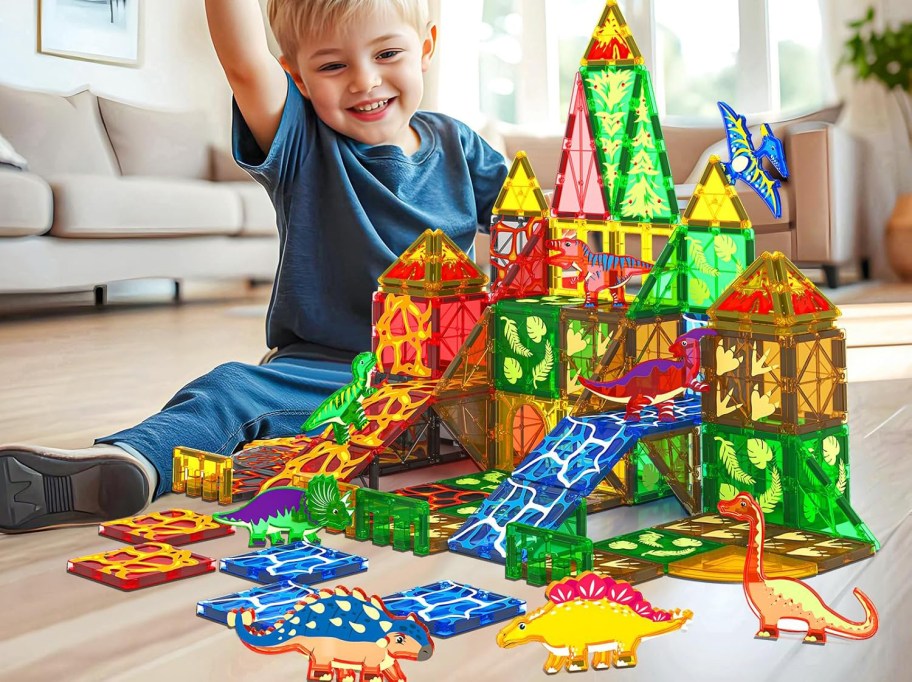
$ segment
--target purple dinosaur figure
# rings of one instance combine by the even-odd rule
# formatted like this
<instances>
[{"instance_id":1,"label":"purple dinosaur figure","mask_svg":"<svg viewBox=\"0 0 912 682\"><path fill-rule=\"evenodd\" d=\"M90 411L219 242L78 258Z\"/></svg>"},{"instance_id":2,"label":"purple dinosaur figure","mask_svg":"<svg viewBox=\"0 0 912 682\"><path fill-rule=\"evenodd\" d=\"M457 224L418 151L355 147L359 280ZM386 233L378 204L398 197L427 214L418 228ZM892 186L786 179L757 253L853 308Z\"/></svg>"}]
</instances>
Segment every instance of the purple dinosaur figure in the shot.
<instances>
[{"instance_id":1,"label":"purple dinosaur figure","mask_svg":"<svg viewBox=\"0 0 912 682\"><path fill-rule=\"evenodd\" d=\"M716 335L716 330L701 328L692 330L678 337L669 349L678 360L654 359L639 363L623 376L613 381L599 382L580 377L580 383L594 394L613 402L626 404L625 420L638 423L642 408L649 405L657 405L659 421L670 422L675 420L672 399L688 389L706 393L710 387L699 379L701 368L700 339L706 336Z\"/></svg>"}]
</instances>

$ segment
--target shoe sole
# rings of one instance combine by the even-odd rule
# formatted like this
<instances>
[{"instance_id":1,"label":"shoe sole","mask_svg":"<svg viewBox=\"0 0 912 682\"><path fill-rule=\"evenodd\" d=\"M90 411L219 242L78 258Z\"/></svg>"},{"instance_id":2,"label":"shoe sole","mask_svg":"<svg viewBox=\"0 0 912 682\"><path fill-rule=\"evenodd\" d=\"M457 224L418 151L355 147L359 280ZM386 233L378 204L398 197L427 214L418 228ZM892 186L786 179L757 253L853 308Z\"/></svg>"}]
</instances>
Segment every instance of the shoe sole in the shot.
<instances>
[{"instance_id":1,"label":"shoe sole","mask_svg":"<svg viewBox=\"0 0 912 682\"><path fill-rule=\"evenodd\" d=\"M146 504L148 499L148 483L140 467L120 459L108 457L69 459L25 451L13 451L0 454L0 532L15 533L63 526L92 524L137 514Z\"/></svg>"}]
</instances>

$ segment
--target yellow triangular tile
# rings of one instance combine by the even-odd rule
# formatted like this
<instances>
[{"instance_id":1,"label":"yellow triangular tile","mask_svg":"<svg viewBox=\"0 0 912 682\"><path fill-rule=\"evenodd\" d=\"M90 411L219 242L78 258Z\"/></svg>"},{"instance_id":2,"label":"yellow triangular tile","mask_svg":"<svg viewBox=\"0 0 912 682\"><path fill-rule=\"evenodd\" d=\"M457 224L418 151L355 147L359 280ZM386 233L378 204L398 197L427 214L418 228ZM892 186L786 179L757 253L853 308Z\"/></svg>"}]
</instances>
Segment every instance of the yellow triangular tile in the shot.
<instances>
[{"instance_id":1,"label":"yellow triangular tile","mask_svg":"<svg viewBox=\"0 0 912 682\"><path fill-rule=\"evenodd\" d=\"M751 223L735 189L729 182L718 156L712 155L709 160L700 182L696 187L682 218L682 224L705 227L726 227L751 228Z\"/></svg>"},{"instance_id":2,"label":"yellow triangular tile","mask_svg":"<svg viewBox=\"0 0 912 682\"><path fill-rule=\"evenodd\" d=\"M494 206L494 215L533 216L544 217L548 214L549 206L525 152L519 151L516 155L509 173Z\"/></svg>"}]
</instances>

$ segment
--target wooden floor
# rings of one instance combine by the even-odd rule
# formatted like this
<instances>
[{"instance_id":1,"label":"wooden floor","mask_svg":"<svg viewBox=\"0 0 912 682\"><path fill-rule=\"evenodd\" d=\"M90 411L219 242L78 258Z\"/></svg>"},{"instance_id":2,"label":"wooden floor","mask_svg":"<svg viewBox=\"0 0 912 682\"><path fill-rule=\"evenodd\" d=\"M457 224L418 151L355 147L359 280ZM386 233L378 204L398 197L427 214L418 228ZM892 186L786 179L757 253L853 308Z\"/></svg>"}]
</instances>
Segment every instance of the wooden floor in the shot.
<instances>
[{"instance_id":1,"label":"wooden floor","mask_svg":"<svg viewBox=\"0 0 912 682\"><path fill-rule=\"evenodd\" d=\"M881 632L869 642L832 641L824 648L807 647L788 635L776 644L752 640L756 624L737 585L707 585L666 578L644 584L643 591L657 606L691 608L697 616L688 630L644 644L639 667L632 671L600 673L632 679L730 679L733 670L752 670L749 679L780 679L805 674L817 679L903 679L911 666L912 596L907 568L912 560L912 308L898 304L846 306L843 319L850 347L848 354L853 504L884 545L874 559L814 578L811 582L837 610L854 619L862 615L850 589L858 584L881 610ZM269 291L260 290L178 305L125 302L100 311L78 305L62 313L35 315L20 311L0 321L0 441L77 447L136 422L160 408L179 386L226 360L256 362L263 353L263 315ZM195 602L252 586L226 574L209 575L128 594L66 574L66 559L114 548L119 544L97 536L93 527L0 537L0 602L5 605L0 627L0 680L97 680L304 679L306 664L300 655L260 656L244 649L230 631L195 616ZM346 582L380 595L436 580L453 579L528 600L531 607L542 603L542 590L504 580L501 566L448 554L421 559L333 536L328 545L370 558L370 570ZM535 644L504 652L494 645L495 626L438 643L434 658L424 663L407 663L402 667L412 680L470 680L543 679L544 648ZM683 512L671 499L590 516L590 535L603 538L679 517ZM383 488L455 475L472 466L464 462L383 480ZM191 546L197 552L218 558L242 552L247 546L241 535ZM212 512L212 508L195 500L167 495L152 506L156 511L177 506Z\"/></svg>"}]
</instances>

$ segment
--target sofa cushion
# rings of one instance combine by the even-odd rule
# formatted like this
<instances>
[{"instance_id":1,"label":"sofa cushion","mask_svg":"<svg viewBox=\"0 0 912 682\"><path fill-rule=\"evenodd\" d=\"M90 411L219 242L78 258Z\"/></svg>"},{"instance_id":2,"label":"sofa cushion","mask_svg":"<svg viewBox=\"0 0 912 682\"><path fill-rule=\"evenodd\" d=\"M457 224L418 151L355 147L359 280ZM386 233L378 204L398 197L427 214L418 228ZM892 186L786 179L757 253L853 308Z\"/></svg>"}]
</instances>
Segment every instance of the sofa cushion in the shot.
<instances>
[{"instance_id":1,"label":"sofa cushion","mask_svg":"<svg viewBox=\"0 0 912 682\"><path fill-rule=\"evenodd\" d=\"M12 145L0 134L0 165L15 168L21 170L27 170L28 166L26 159L16 152Z\"/></svg>"},{"instance_id":2,"label":"sofa cushion","mask_svg":"<svg viewBox=\"0 0 912 682\"><path fill-rule=\"evenodd\" d=\"M95 96L85 90L69 97L54 94L29 91L0 86L0 132L29 163L30 170L43 176L54 174L83 173L113 177L117 174L116 162L101 123Z\"/></svg>"},{"instance_id":3,"label":"sofa cushion","mask_svg":"<svg viewBox=\"0 0 912 682\"><path fill-rule=\"evenodd\" d=\"M123 175L179 177L184 178L211 179L210 154L208 140L208 126L205 114L201 112L176 112L160 111L131 105L100 97L98 101L102 119Z\"/></svg>"},{"instance_id":4,"label":"sofa cushion","mask_svg":"<svg viewBox=\"0 0 912 682\"><path fill-rule=\"evenodd\" d=\"M0 237L36 235L45 233L51 226L53 215L53 200L51 189L43 179L31 173L6 169L0 171Z\"/></svg>"},{"instance_id":5,"label":"sofa cushion","mask_svg":"<svg viewBox=\"0 0 912 682\"><path fill-rule=\"evenodd\" d=\"M776 218L758 194L742 183L737 183L736 190L755 231L778 231L790 229L790 225L794 220L792 213L792 187L784 183L779 190L781 205L781 216ZM675 185L675 192L682 217L685 212L696 185L692 184Z\"/></svg>"},{"instance_id":6,"label":"sofa cushion","mask_svg":"<svg viewBox=\"0 0 912 682\"><path fill-rule=\"evenodd\" d=\"M51 234L58 237L84 238L103 237L143 237L209 235L217 234L232 235L240 232L242 215L240 198L236 192L212 182L193 180L171 180L143 177L112 178L86 175L64 175L48 178L54 193L55 214Z\"/></svg>"},{"instance_id":7,"label":"sofa cushion","mask_svg":"<svg viewBox=\"0 0 912 682\"><path fill-rule=\"evenodd\" d=\"M218 186L229 188L236 192L240 198L242 207L242 228L240 234L247 236L267 236L277 234L276 217L275 210L265 189L257 183L252 181L245 182L232 182L218 183Z\"/></svg>"}]
</instances>

